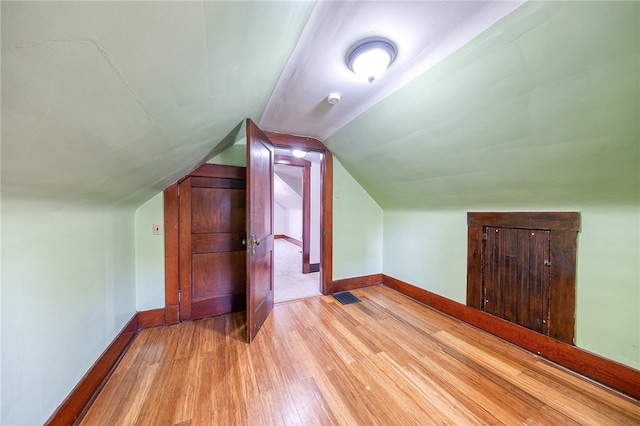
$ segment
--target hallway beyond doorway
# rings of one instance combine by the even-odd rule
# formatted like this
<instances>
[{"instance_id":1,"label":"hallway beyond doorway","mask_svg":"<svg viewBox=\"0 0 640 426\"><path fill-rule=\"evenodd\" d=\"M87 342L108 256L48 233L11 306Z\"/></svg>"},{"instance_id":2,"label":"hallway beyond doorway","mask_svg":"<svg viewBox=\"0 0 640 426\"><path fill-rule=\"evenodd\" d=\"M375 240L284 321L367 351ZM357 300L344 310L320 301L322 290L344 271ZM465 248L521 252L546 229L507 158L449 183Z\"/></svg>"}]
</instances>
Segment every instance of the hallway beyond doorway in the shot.
<instances>
[{"instance_id":1,"label":"hallway beyond doorway","mask_svg":"<svg viewBox=\"0 0 640 426\"><path fill-rule=\"evenodd\" d=\"M274 303L322 295L319 290L319 272L306 274L302 274L302 259L301 248L290 242L284 239L274 239Z\"/></svg>"}]
</instances>

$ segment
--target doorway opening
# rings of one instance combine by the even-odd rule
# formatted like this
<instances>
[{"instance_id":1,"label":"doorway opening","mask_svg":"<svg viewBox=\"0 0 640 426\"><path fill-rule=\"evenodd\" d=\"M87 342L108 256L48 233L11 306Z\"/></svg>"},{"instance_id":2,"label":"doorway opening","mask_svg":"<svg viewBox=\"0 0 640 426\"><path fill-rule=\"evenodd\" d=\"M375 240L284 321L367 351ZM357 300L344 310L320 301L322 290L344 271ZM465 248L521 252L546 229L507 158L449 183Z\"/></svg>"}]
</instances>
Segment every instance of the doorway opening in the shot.
<instances>
[{"instance_id":1,"label":"doorway opening","mask_svg":"<svg viewBox=\"0 0 640 426\"><path fill-rule=\"evenodd\" d=\"M290 149L276 148L274 175L274 303L282 302L321 295L320 286L320 170L321 156L316 153L308 153L304 159L292 157Z\"/></svg>"},{"instance_id":2,"label":"doorway opening","mask_svg":"<svg viewBox=\"0 0 640 426\"><path fill-rule=\"evenodd\" d=\"M284 149L290 152L294 148L300 148L319 157L320 193L319 199L320 207L319 231L320 238L319 259L317 266L319 270L319 289L322 294L333 294L332 267L332 190L333 173L332 154L318 139L270 132L262 132L258 129L253 132L258 132L264 142L273 146L268 157L274 158L274 149ZM181 292L181 288L189 285L188 280L181 281L181 277L187 277L186 273L180 274L180 247L183 242L179 237L181 227L179 217L180 192L179 185L187 176L165 189L164 194L165 250L165 307L163 311L165 325L177 324L188 317L180 303L186 292ZM240 123L222 142L207 155L212 164L240 167L244 169L248 188L250 179L255 177L246 165L245 160L249 158L247 143L243 141L243 130L244 123ZM254 247L273 247L274 238L273 234L260 246L262 238L254 239L252 234L248 233L245 238L238 240L245 248L247 253L252 252ZM274 162L262 168L273 173ZM272 182L272 179L257 177L253 181ZM269 191L252 191L252 193L274 194ZM252 204L246 206L248 212L253 212ZM315 264L309 263L310 273ZM252 129L256 126L252 123Z\"/></svg>"}]
</instances>

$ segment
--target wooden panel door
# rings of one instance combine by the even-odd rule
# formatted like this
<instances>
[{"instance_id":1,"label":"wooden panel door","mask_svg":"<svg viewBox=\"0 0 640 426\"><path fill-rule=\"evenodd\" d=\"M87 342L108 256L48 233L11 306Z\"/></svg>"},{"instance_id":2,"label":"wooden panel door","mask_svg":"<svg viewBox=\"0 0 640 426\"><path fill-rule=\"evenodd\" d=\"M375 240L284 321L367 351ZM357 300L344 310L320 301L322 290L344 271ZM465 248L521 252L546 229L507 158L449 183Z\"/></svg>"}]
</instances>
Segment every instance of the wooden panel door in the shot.
<instances>
[{"instance_id":1,"label":"wooden panel door","mask_svg":"<svg viewBox=\"0 0 640 426\"><path fill-rule=\"evenodd\" d=\"M246 266L247 270L247 300L247 339L249 343L253 340L273 308L273 238L273 183L274 161L274 146L256 125L251 120L247 119L246 127L247 135L247 214L246 218L247 246Z\"/></svg>"},{"instance_id":2,"label":"wooden panel door","mask_svg":"<svg viewBox=\"0 0 640 426\"><path fill-rule=\"evenodd\" d=\"M485 227L483 270L483 293L482 310L538 332L548 334L549 329L550 239L550 231L540 230L494 227Z\"/></svg>"},{"instance_id":3,"label":"wooden panel door","mask_svg":"<svg viewBox=\"0 0 640 426\"><path fill-rule=\"evenodd\" d=\"M246 258L244 242L245 236L245 209L246 197L244 168L212 165L208 164L202 167L207 171L199 176L193 174L179 184L180 256L180 318L186 320L224 314L245 309Z\"/></svg>"}]
</instances>

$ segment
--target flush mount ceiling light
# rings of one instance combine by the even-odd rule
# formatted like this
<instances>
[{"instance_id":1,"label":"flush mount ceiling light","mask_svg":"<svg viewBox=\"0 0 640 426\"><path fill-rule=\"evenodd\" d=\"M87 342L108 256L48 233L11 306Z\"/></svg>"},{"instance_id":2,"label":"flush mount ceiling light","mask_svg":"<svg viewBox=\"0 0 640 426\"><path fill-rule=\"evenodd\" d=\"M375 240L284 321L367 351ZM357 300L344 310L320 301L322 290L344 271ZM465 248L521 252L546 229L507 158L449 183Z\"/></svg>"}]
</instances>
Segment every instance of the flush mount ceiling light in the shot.
<instances>
[{"instance_id":1,"label":"flush mount ceiling light","mask_svg":"<svg viewBox=\"0 0 640 426\"><path fill-rule=\"evenodd\" d=\"M394 60L396 55L396 48L390 41L382 39L369 39L360 42L350 49L347 58L347 63L349 67L355 74L366 78L369 82L373 82L376 78L380 77Z\"/></svg>"},{"instance_id":2,"label":"flush mount ceiling light","mask_svg":"<svg viewBox=\"0 0 640 426\"><path fill-rule=\"evenodd\" d=\"M306 151L299 149L292 149L291 151L293 155L297 158L302 158L306 156Z\"/></svg>"}]
</instances>

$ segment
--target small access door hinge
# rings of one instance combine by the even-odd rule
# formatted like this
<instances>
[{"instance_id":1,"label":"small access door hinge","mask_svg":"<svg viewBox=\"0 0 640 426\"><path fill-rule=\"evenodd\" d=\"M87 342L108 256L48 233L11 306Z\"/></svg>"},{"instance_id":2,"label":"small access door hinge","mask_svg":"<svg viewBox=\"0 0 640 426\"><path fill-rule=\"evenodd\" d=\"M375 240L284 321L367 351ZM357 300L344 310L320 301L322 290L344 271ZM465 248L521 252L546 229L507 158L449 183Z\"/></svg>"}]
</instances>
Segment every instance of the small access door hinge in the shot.
<instances>
[{"instance_id":1,"label":"small access door hinge","mask_svg":"<svg viewBox=\"0 0 640 426\"><path fill-rule=\"evenodd\" d=\"M550 267L551 265L551 261L549 260L544 260L544 263L543 261L544 266Z\"/></svg>"}]
</instances>

